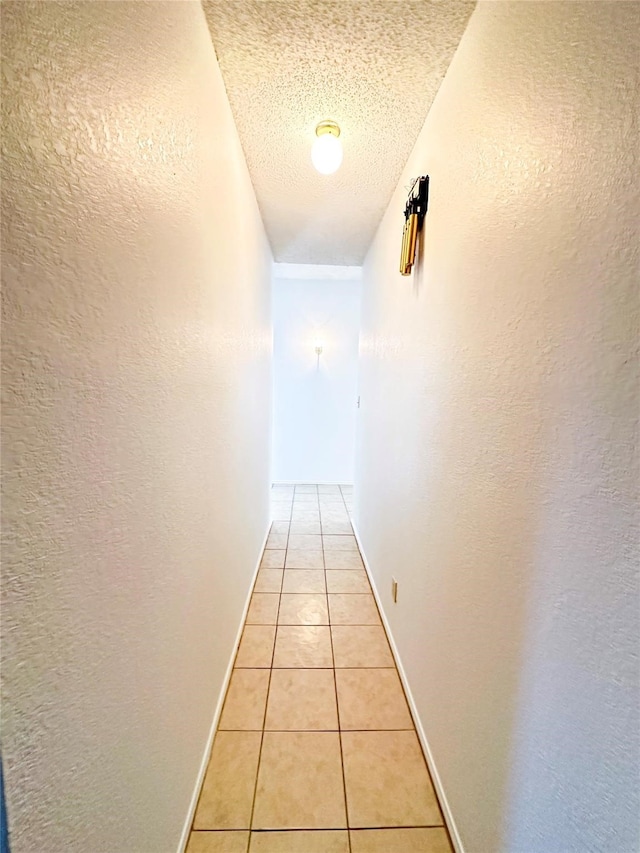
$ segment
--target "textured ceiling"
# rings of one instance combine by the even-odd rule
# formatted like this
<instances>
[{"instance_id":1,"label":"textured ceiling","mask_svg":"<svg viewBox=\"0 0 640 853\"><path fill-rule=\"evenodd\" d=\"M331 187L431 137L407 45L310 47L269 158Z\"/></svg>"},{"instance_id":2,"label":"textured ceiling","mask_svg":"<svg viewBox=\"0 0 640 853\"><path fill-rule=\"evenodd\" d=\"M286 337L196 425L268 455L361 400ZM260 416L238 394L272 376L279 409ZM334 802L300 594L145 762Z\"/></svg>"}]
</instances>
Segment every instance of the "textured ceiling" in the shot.
<instances>
[{"instance_id":1,"label":"textured ceiling","mask_svg":"<svg viewBox=\"0 0 640 853\"><path fill-rule=\"evenodd\" d=\"M315 0L204 0L203 6L268 235L277 261L285 262L352 265L361 263L454 53L475 3L467 0L385 0L322 2ZM334 175L322 176L311 166L310 151L318 121L332 118L341 126L344 152L343 166Z\"/></svg>"}]
</instances>

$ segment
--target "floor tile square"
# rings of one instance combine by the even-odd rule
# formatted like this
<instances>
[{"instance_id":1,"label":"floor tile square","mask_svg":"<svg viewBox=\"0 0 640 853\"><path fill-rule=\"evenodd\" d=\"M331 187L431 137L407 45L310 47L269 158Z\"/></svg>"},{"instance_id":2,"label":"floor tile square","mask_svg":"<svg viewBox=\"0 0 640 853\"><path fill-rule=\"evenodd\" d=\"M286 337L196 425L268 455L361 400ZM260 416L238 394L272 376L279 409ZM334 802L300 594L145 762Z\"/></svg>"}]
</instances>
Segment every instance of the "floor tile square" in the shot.
<instances>
[{"instance_id":1,"label":"floor tile square","mask_svg":"<svg viewBox=\"0 0 640 853\"><path fill-rule=\"evenodd\" d=\"M295 485L295 495L304 494L317 494L317 486L313 484L305 484L301 485Z\"/></svg>"},{"instance_id":2,"label":"floor tile square","mask_svg":"<svg viewBox=\"0 0 640 853\"><path fill-rule=\"evenodd\" d=\"M222 731L227 730L262 730L266 705L270 674L269 669L234 669L231 678L218 728Z\"/></svg>"},{"instance_id":3,"label":"floor tile square","mask_svg":"<svg viewBox=\"0 0 640 853\"><path fill-rule=\"evenodd\" d=\"M253 829L339 828L346 827L346 820L339 735L333 732L264 732L253 819Z\"/></svg>"},{"instance_id":4,"label":"floor tile square","mask_svg":"<svg viewBox=\"0 0 640 853\"><path fill-rule=\"evenodd\" d=\"M329 619L326 594L282 594L278 619L278 625L329 625Z\"/></svg>"},{"instance_id":5,"label":"floor tile square","mask_svg":"<svg viewBox=\"0 0 640 853\"><path fill-rule=\"evenodd\" d=\"M341 551L358 551L358 548L355 536L351 535L324 535L322 536L324 550Z\"/></svg>"},{"instance_id":6,"label":"floor tile square","mask_svg":"<svg viewBox=\"0 0 640 853\"><path fill-rule=\"evenodd\" d=\"M333 669L273 669L271 676L265 730L337 730L338 723Z\"/></svg>"},{"instance_id":7,"label":"floor tile square","mask_svg":"<svg viewBox=\"0 0 640 853\"><path fill-rule=\"evenodd\" d=\"M227 831L223 830L209 831L191 831L186 853L246 853L249 837L249 831Z\"/></svg>"},{"instance_id":8,"label":"floor tile square","mask_svg":"<svg viewBox=\"0 0 640 853\"><path fill-rule=\"evenodd\" d=\"M283 575L283 569L262 569L258 572L254 592L271 593L279 593L281 590Z\"/></svg>"},{"instance_id":9,"label":"floor tile square","mask_svg":"<svg viewBox=\"0 0 640 853\"><path fill-rule=\"evenodd\" d=\"M339 513L334 512L328 513L321 510L320 517L322 528L330 527L336 525L350 525L350 518L346 509ZM353 531L351 528L347 534L332 534L328 533L325 535L353 535ZM323 528L323 535L325 532Z\"/></svg>"},{"instance_id":10,"label":"floor tile square","mask_svg":"<svg viewBox=\"0 0 640 853\"><path fill-rule=\"evenodd\" d=\"M267 539L266 545L266 549L287 549L288 535L286 534L279 534L271 533Z\"/></svg>"},{"instance_id":11,"label":"floor tile square","mask_svg":"<svg viewBox=\"0 0 640 853\"><path fill-rule=\"evenodd\" d=\"M275 626L249 625L244 628L235 663L235 668L271 668L276 629Z\"/></svg>"},{"instance_id":12,"label":"floor tile square","mask_svg":"<svg viewBox=\"0 0 640 853\"><path fill-rule=\"evenodd\" d=\"M194 829L249 829L254 791L262 734L258 732L227 732L221 731L216 734L209 765L207 769L194 820Z\"/></svg>"},{"instance_id":13,"label":"floor tile square","mask_svg":"<svg viewBox=\"0 0 640 853\"><path fill-rule=\"evenodd\" d=\"M295 496L294 501L294 506L298 506L300 508L305 508L305 506L310 504L317 508L318 504L318 499L317 495L311 494L300 494Z\"/></svg>"},{"instance_id":14,"label":"floor tile square","mask_svg":"<svg viewBox=\"0 0 640 853\"><path fill-rule=\"evenodd\" d=\"M327 551L325 554L325 567L329 570L364 570L364 565L358 551Z\"/></svg>"},{"instance_id":15,"label":"floor tile square","mask_svg":"<svg viewBox=\"0 0 640 853\"><path fill-rule=\"evenodd\" d=\"M359 828L441 825L442 819L416 734L412 731L396 731L376 732L342 732L342 742L349 821L349 827Z\"/></svg>"},{"instance_id":16,"label":"floor tile square","mask_svg":"<svg viewBox=\"0 0 640 853\"><path fill-rule=\"evenodd\" d=\"M322 531L319 520L317 521L292 521L290 532L296 535L306 534L319 535Z\"/></svg>"},{"instance_id":17,"label":"floor tile square","mask_svg":"<svg viewBox=\"0 0 640 853\"><path fill-rule=\"evenodd\" d=\"M348 832L344 830L291 830L289 831L251 832L250 853L349 853L349 845Z\"/></svg>"},{"instance_id":18,"label":"floor tile square","mask_svg":"<svg viewBox=\"0 0 640 853\"><path fill-rule=\"evenodd\" d=\"M340 716L340 727L344 730L413 730L413 723L400 681L399 677L395 669L371 668L373 669L336 669L336 682Z\"/></svg>"},{"instance_id":19,"label":"floor tile square","mask_svg":"<svg viewBox=\"0 0 640 853\"><path fill-rule=\"evenodd\" d=\"M330 629L326 626L278 626L277 631L274 660L273 667L278 668L332 668L333 662Z\"/></svg>"},{"instance_id":20,"label":"floor tile square","mask_svg":"<svg viewBox=\"0 0 640 853\"><path fill-rule=\"evenodd\" d=\"M291 496L283 497L285 496L272 496L270 502L271 507L276 509L291 508L293 501L293 497Z\"/></svg>"},{"instance_id":21,"label":"floor tile square","mask_svg":"<svg viewBox=\"0 0 640 853\"><path fill-rule=\"evenodd\" d=\"M282 593L326 593L325 574L324 570L285 569ZM344 573L341 572L336 574L342 575Z\"/></svg>"},{"instance_id":22,"label":"floor tile square","mask_svg":"<svg viewBox=\"0 0 640 853\"><path fill-rule=\"evenodd\" d=\"M251 598L250 604L246 620L246 625L272 625L277 623L278 608L280 596L278 594L255 592Z\"/></svg>"},{"instance_id":23,"label":"floor tile square","mask_svg":"<svg viewBox=\"0 0 640 853\"><path fill-rule=\"evenodd\" d=\"M318 535L304 534L291 534L289 538L289 542L288 546L290 550L322 550L323 546L322 536Z\"/></svg>"},{"instance_id":24,"label":"floor tile square","mask_svg":"<svg viewBox=\"0 0 640 853\"><path fill-rule=\"evenodd\" d=\"M335 571L327 572L326 577L326 585L328 593L357 594L371 593L371 589L365 571L347 571Z\"/></svg>"},{"instance_id":25,"label":"floor tile square","mask_svg":"<svg viewBox=\"0 0 640 853\"><path fill-rule=\"evenodd\" d=\"M324 568L323 550L288 550L286 554L286 561L285 566L287 569L291 568L320 569Z\"/></svg>"},{"instance_id":26,"label":"floor tile square","mask_svg":"<svg viewBox=\"0 0 640 853\"><path fill-rule=\"evenodd\" d=\"M329 522L331 521L321 524L322 533L326 535L353 535L353 529L349 521L335 522Z\"/></svg>"},{"instance_id":27,"label":"floor tile square","mask_svg":"<svg viewBox=\"0 0 640 853\"><path fill-rule=\"evenodd\" d=\"M332 594L328 596L331 621L331 625L377 625L382 623L372 594L368 594Z\"/></svg>"},{"instance_id":28,"label":"floor tile square","mask_svg":"<svg viewBox=\"0 0 640 853\"><path fill-rule=\"evenodd\" d=\"M375 829L354 830L350 831L352 853L397 853L452 853L446 830L440 827L421 828Z\"/></svg>"},{"instance_id":29,"label":"floor tile square","mask_svg":"<svg viewBox=\"0 0 640 853\"><path fill-rule=\"evenodd\" d=\"M320 514L318 510L305 510L294 508L291 516L291 520L296 522L301 521L320 522Z\"/></svg>"},{"instance_id":30,"label":"floor tile square","mask_svg":"<svg viewBox=\"0 0 640 853\"><path fill-rule=\"evenodd\" d=\"M260 568L284 568L286 551L278 549L279 550L265 550L261 559Z\"/></svg>"},{"instance_id":31,"label":"floor tile square","mask_svg":"<svg viewBox=\"0 0 640 853\"><path fill-rule=\"evenodd\" d=\"M332 626L331 630L336 667L344 668L357 667L394 667L394 663L384 630L381 626Z\"/></svg>"},{"instance_id":32,"label":"floor tile square","mask_svg":"<svg viewBox=\"0 0 640 853\"><path fill-rule=\"evenodd\" d=\"M280 521L284 521L288 522L291 517L291 508L289 507L285 509L278 507L273 507L272 505L270 512L270 517L273 522Z\"/></svg>"},{"instance_id":33,"label":"floor tile square","mask_svg":"<svg viewBox=\"0 0 640 853\"><path fill-rule=\"evenodd\" d=\"M330 507L326 506L322 506L320 509L321 518L323 523L345 523L349 521L349 517L347 509L344 505L339 505L337 504Z\"/></svg>"},{"instance_id":34,"label":"floor tile square","mask_svg":"<svg viewBox=\"0 0 640 853\"><path fill-rule=\"evenodd\" d=\"M288 521L273 521L270 530L270 534L274 534L279 535L284 534L288 534L289 530L290 522Z\"/></svg>"},{"instance_id":35,"label":"floor tile square","mask_svg":"<svg viewBox=\"0 0 640 853\"><path fill-rule=\"evenodd\" d=\"M340 495L341 493L339 485L335 484L330 484L326 485L318 484L318 493L326 495L329 494L335 494Z\"/></svg>"}]
</instances>

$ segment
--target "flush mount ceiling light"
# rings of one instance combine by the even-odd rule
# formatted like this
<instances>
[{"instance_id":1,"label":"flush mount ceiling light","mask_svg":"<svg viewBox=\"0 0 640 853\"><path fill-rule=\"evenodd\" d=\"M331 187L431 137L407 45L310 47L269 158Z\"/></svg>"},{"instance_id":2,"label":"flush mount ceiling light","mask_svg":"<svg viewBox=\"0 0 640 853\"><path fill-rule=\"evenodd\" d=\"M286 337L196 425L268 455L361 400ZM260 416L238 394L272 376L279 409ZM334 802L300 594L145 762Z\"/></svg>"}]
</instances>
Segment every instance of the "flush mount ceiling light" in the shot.
<instances>
[{"instance_id":1,"label":"flush mount ceiling light","mask_svg":"<svg viewBox=\"0 0 640 853\"><path fill-rule=\"evenodd\" d=\"M339 139L341 129L334 121L323 121L317 125L316 130L317 138L312 146L311 157L314 166L321 173L326 175L334 173L341 165L343 156L342 145Z\"/></svg>"}]
</instances>

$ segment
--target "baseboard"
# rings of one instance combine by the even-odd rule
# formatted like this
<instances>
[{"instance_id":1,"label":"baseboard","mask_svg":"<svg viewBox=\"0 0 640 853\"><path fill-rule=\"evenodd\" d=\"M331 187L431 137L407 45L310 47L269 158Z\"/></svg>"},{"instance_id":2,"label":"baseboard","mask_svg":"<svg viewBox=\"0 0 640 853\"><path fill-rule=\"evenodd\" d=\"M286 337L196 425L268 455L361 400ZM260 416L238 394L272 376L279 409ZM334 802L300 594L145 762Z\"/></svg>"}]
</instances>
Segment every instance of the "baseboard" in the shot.
<instances>
[{"instance_id":1,"label":"baseboard","mask_svg":"<svg viewBox=\"0 0 640 853\"><path fill-rule=\"evenodd\" d=\"M289 485L293 486L298 485L335 485L352 486L352 483L339 482L335 481L309 480L276 480L271 484L275 486L282 485Z\"/></svg>"},{"instance_id":2,"label":"baseboard","mask_svg":"<svg viewBox=\"0 0 640 853\"><path fill-rule=\"evenodd\" d=\"M203 756L197 777L187 816L180 839L177 853L184 853L187 845L202 786L208 765L215 735L221 714L224 701L231 676L244 625L250 604L251 597L258 573L263 552L265 548L271 524L269 522L258 557L241 617L238 630L226 672L221 686Z\"/></svg>"},{"instance_id":3,"label":"baseboard","mask_svg":"<svg viewBox=\"0 0 640 853\"><path fill-rule=\"evenodd\" d=\"M431 749L419 715L403 665L370 567L355 523L352 517L351 522L358 545L372 589L384 626L403 687L405 692L417 733L443 814L444 819L454 847L455 853L465 853L463 845L444 790L441 779L437 770Z\"/></svg>"}]
</instances>

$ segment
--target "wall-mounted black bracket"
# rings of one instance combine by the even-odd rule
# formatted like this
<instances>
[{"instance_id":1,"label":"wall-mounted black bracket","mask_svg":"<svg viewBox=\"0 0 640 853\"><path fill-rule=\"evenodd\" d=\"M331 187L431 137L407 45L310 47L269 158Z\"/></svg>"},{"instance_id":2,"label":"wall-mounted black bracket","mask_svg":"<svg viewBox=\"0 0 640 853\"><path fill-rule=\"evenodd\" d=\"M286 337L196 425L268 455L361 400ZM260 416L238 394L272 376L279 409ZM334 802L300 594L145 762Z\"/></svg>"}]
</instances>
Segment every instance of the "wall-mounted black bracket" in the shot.
<instances>
[{"instance_id":1,"label":"wall-mounted black bracket","mask_svg":"<svg viewBox=\"0 0 640 853\"><path fill-rule=\"evenodd\" d=\"M405 220L403 230L400 265L400 273L405 276L410 274L415 260L418 232L422 227L428 204L429 176L426 175L416 178L410 189L404 213Z\"/></svg>"},{"instance_id":2,"label":"wall-mounted black bracket","mask_svg":"<svg viewBox=\"0 0 640 853\"><path fill-rule=\"evenodd\" d=\"M417 177L410 190L405 210L405 219L414 213L418 215L418 231L422 228L423 223L428 207L429 183L429 175Z\"/></svg>"}]
</instances>

